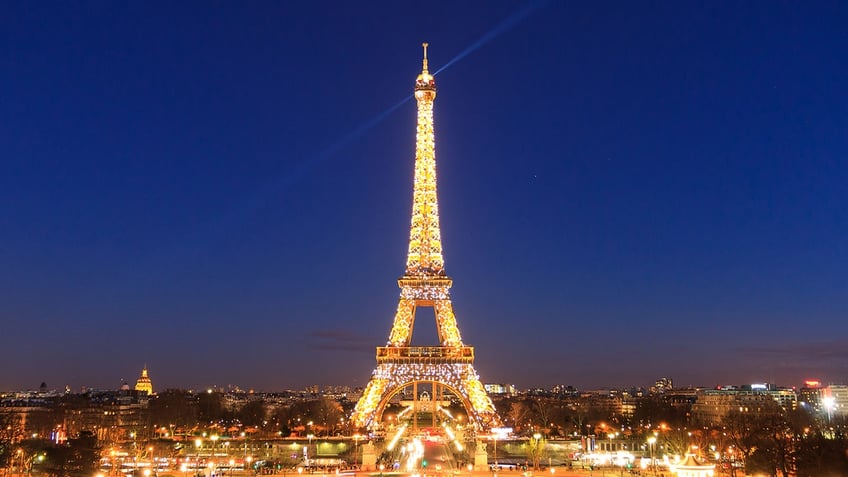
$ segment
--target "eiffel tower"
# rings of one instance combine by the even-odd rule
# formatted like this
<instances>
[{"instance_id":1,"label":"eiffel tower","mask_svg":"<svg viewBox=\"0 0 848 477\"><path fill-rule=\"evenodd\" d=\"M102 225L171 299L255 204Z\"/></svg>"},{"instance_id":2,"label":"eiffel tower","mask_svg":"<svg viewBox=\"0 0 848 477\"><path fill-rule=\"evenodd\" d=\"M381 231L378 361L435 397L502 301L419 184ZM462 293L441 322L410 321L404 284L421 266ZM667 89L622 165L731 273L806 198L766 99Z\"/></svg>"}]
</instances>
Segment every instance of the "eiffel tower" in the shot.
<instances>
[{"instance_id":1,"label":"eiffel tower","mask_svg":"<svg viewBox=\"0 0 848 477\"><path fill-rule=\"evenodd\" d=\"M453 310L449 291L453 282L445 273L440 232L437 196L433 106L436 93L435 80L428 70L427 49L428 43L424 43L423 69L416 79L414 93L417 103L417 123L412 216L405 273L398 280L400 298L387 345L376 349L377 366L350 419L357 427L379 427L383 411L391 398L411 385L417 394L418 384L429 384L438 398L438 390L445 388L461 400L468 414L469 420L479 430L488 429L498 422L496 411L473 366L474 348L463 343ZM440 346L410 346L416 311L418 307L433 307Z\"/></svg>"}]
</instances>

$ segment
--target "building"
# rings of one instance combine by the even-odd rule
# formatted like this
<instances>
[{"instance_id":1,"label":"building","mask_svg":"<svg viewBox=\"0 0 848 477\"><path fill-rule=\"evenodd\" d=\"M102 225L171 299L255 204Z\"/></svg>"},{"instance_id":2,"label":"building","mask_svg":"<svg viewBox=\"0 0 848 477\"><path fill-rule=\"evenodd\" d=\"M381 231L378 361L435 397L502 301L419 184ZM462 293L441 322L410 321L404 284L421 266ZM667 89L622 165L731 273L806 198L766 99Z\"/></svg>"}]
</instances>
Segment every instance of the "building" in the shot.
<instances>
[{"instance_id":1,"label":"building","mask_svg":"<svg viewBox=\"0 0 848 477\"><path fill-rule=\"evenodd\" d=\"M699 393L695 402L692 406L692 416L695 421L705 425L718 425L733 411L760 414L768 414L777 412L781 409L786 410L794 410L797 406L797 396L794 390L781 388L765 384L754 384L739 386L721 386L716 389L705 390Z\"/></svg>"},{"instance_id":2,"label":"building","mask_svg":"<svg viewBox=\"0 0 848 477\"><path fill-rule=\"evenodd\" d=\"M141 375L138 379L135 386L135 390L139 392L144 392L148 395L152 395L153 391L152 382L148 375L148 370L145 364Z\"/></svg>"},{"instance_id":3,"label":"building","mask_svg":"<svg viewBox=\"0 0 848 477\"><path fill-rule=\"evenodd\" d=\"M484 389L490 394L501 395L512 395L517 394L517 390L514 385L509 384L493 383L488 383L484 385Z\"/></svg>"},{"instance_id":4,"label":"building","mask_svg":"<svg viewBox=\"0 0 848 477\"><path fill-rule=\"evenodd\" d=\"M820 382L816 380L807 380L802 388L799 389L798 396L799 406L805 409L809 412L816 414L820 413L822 410L823 389Z\"/></svg>"},{"instance_id":5,"label":"building","mask_svg":"<svg viewBox=\"0 0 848 477\"><path fill-rule=\"evenodd\" d=\"M840 384L831 384L822 389L822 399L823 411L827 412L828 417L836 416L844 416L848 415L848 385Z\"/></svg>"},{"instance_id":6,"label":"building","mask_svg":"<svg viewBox=\"0 0 848 477\"><path fill-rule=\"evenodd\" d=\"M668 377L662 377L656 380L655 385L652 391L658 393L663 393L669 391L673 389L673 380Z\"/></svg>"}]
</instances>

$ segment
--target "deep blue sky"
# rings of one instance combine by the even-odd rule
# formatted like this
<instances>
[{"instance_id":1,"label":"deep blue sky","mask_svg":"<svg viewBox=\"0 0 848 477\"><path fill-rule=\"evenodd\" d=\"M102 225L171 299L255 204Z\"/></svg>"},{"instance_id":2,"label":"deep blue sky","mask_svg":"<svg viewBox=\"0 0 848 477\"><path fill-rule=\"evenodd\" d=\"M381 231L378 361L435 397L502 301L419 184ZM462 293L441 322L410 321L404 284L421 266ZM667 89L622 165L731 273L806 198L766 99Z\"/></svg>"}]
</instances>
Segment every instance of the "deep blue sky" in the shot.
<instances>
[{"instance_id":1,"label":"deep blue sky","mask_svg":"<svg viewBox=\"0 0 848 477\"><path fill-rule=\"evenodd\" d=\"M374 366L374 347L386 343L408 244L416 108L410 100L372 127L370 121L411 94L420 67L421 41L429 41L433 71L482 39L489 39L437 76L436 133L442 227L447 272L454 278L453 299L463 338L477 349L477 368L484 382L511 382L523 387L564 383L582 387L644 385L669 375L677 385L762 382L796 385L804 378L848 382L848 6L843 2L550 2L105 2L6 2L0 13L0 389L73 386L117 387L121 379L134 380L146 362L157 388L236 384L266 391L329 384L365 385ZM416 342L429 345L435 329L430 311L419 314Z\"/></svg>"}]
</instances>

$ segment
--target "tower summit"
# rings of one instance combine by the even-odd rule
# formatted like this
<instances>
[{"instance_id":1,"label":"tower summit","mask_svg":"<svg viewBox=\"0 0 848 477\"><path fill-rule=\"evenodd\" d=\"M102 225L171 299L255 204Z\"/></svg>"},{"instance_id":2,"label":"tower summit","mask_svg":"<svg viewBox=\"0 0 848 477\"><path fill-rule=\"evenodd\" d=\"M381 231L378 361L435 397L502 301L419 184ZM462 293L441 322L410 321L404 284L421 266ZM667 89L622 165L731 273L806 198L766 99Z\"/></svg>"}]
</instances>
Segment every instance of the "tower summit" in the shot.
<instances>
[{"instance_id":1,"label":"tower summit","mask_svg":"<svg viewBox=\"0 0 848 477\"><path fill-rule=\"evenodd\" d=\"M416 80L415 93L415 97L419 102L424 99L431 101L435 98L435 81L433 76L429 72L428 67L427 48L429 44L425 42L422 44L424 51L422 65L422 72L418 76Z\"/></svg>"},{"instance_id":2,"label":"tower summit","mask_svg":"<svg viewBox=\"0 0 848 477\"><path fill-rule=\"evenodd\" d=\"M449 291L453 282L445 273L438 211L433 106L436 93L435 79L428 71L427 43L423 43L424 53L421 72L416 78L414 92L417 104L417 121L412 210L408 249L405 271L398 280L400 298L386 347L377 347L377 366L350 419L359 427L379 427L383 410L393 396L412 385L413 395L418 396L419 384L430 387L436 401L446 392L453 394L462 401L471 422L479 428L486 428L497 423L497 416L493 405L473 367L474 353L473 347L465 346L456 323ZM434 309L439 342L439 346L410 346L417 307L430 307Z\"/></svg>"}]
</instances>

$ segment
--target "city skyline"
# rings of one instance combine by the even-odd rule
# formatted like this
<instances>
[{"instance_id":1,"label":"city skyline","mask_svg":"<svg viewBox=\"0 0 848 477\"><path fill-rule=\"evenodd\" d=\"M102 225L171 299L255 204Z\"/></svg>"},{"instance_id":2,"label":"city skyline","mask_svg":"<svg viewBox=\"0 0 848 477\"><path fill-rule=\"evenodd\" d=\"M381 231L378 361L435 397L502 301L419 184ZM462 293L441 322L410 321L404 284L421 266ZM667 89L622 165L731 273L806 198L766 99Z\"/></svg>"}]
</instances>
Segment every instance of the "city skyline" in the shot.
<instances>
[{"instance_id":1,"label":"city skyline","mask_svg":"<svg viewBox=\"0 0 848 477\"><path fill-rule=\"evenodd\" d=\"M75 387L68 383L60 385L42 382L35 386L12 389L0 389L0 393L22 392L71 393L103 392L127 390L143 391L149 395L157 395L159 391L184 390L199 393L210 392L233 393L275 393L294 392L323 394L327 393L334 394L349 392L359 395L366 387L342 383L308 384L301 388L259 389L243 386L238 383L211 383L204 386L156 386L150 375L148 368L144 365L137 378L128 379L122 378L113 386L102 387L82 386ZM506 395L540 391L557 393L576 392L590 392L640 390L653 393L659 393L682 390L728 390L753 389L759 391L766 389L790 390L797 392L805 388L814 389L823 389L829 386L845 387L843 383L828 383L813 379L806 380L802 383L772 383L768 382L734 383L716 381L716 385L674 385L674 377L662 376L650 383L632 383L602 386L591 388L579 388L566 383L558 383L549 387L533 385L522 388L508 382L489 382L483 383L491 395Z\"/></svg>"},{"instance_id":2,"label":"city skyline","mask_svg":"<svg viewBox=\"0 0 848 477\"><path fill-rule=\"evenodd\" d=\"M841 5L570 5L540 2L434 3L427 9L385 2L361 7L346 4L12 5L4 21L9 40L2 71L0 190L0 299L1 389L83 386L109 389L147 365L155 384L200 389L219 382L268 391L318 384L366 385L375 347L384 345L397 299L408 237L416 111L410 98L424 40L439 84L435 131L445 268L454 281L452 294L461 332L476 349L475 365L484 383L514 383L521 387L569 384L588 389L646 384L670 375L679 386L761 382L848 382L847 314L848 156L847 66L840 59L848 8ZM433 316L424 314L412 342L434 343Z\"/></svg>"}]
</instances>

